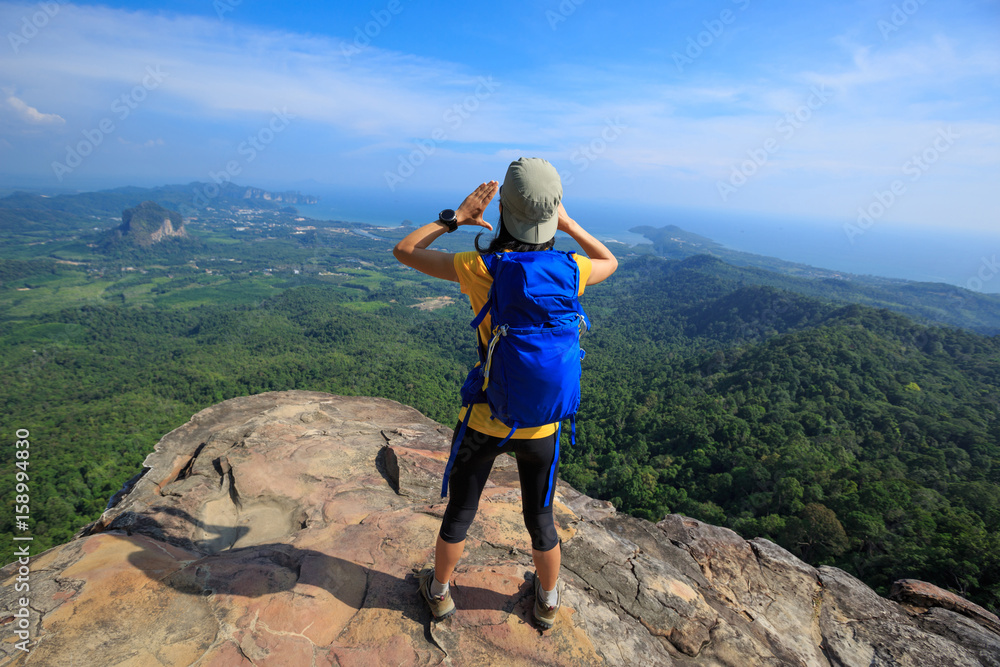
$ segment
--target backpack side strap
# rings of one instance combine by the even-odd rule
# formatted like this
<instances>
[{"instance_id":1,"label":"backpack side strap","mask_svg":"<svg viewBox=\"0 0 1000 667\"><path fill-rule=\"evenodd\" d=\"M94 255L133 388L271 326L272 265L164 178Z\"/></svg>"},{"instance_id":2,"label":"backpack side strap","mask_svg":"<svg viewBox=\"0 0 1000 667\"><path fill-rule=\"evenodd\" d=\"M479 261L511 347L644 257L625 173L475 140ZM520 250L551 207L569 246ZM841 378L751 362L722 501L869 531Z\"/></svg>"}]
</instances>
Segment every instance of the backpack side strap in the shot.
<instances>
[{"instance_id":1,"label":"backpack side strap","mask_svg":"<svg viewBox=\"0 0 1000 667\"><path fill-rule=\"evenodd\" d=\"M552 501L556 484L555 473L557 467L560 454L560 443L562 423L560 421L555 438L555 444L553 461L550 468L546 498L543 507L549 507ZM575 415L569 416L571 427L571 447L575 445Z\"/></svg>"},{"instance_id":2,"label":"backpack side strap","mask_svg":"<svg viewBox=\"0 0 1000 667\"><path fill-rule=\"evenodd\" d=\"M441 498L447 497L449 479L454 465L458 450L464 437L468 425L472 410L471 403L467 408L466 414L460 427L454 438L449 456L444 473L441 492Z\"/></svg>"}]
</instances>

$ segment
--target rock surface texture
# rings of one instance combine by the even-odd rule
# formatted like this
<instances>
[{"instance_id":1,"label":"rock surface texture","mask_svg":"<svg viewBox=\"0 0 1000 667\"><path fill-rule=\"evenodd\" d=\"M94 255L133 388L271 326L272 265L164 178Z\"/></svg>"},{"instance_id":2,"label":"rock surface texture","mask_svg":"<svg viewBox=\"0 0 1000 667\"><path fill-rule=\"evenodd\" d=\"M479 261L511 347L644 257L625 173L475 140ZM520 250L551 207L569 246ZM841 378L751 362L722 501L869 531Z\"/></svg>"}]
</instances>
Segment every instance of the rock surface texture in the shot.
<instances>
[{"instance_id":1,"label":"rock surface texture","mask_svg":"<svg viewBox=\"0 0 1000 667\"><path fill-rule=\"evenodd\" d=\"M416 590L413 572L428 562L444 504L438 493L452 431L402 405L386 400L294 391L235 398L202 411L164 437L145 461L146 471L99 520L74 540L31 559L31 652L17 651L9 610L0 626L0 665L154 666L587 665L695 665L1000 666L1000 637L989 622L953 599L947 609L913 586L898 602L886 600L840 569L808 566L768 540L745 541L731 531L672 514L657 525L618 514L611 506L559 485L555 516L564 543L563 602L555 627L543 634L533 627L530 546L521 519L518 483L513 458L499 458L452 585L458 613L434 624ZM13 566L2 570L4 608L14 610Z\"/></svg>"}]
</instances>

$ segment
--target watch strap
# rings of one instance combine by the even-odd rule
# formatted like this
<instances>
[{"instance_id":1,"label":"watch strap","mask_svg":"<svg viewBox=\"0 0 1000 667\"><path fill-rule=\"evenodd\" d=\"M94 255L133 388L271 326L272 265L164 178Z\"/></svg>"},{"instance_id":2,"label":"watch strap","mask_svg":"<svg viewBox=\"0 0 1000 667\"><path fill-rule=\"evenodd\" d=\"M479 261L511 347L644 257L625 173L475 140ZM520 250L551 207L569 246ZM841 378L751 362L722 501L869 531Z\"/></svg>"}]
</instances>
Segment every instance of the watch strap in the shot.
<instances>
[{"instance_id":1,"label":"watch strap","mask_svg":"<svg viewBox=\"0 0 1000 667\"><path fill-rule=\"evenodd\" d=\"M448 233L455 231L458 227L457 218L454 210L446 209L439 213L438 223L439 222L443 224L448 228Z\"/></svg>"}]
</instances>

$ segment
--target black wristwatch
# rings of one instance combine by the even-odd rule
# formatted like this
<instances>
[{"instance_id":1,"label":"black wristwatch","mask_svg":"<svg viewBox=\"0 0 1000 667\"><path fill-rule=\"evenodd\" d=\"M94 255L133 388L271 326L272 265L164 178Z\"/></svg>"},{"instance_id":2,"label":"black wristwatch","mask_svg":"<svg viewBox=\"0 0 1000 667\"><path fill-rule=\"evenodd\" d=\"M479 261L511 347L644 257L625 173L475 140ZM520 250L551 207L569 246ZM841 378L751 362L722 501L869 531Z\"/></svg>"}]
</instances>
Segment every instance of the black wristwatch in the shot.
<instances>
[{"instance_id":1,"label":"black wristwatch","mask_svg":"<svg viewBox=\"0 0 1000 667\"><path fill-rule=\"evenodd\" d=\"M440 212L438 222L446 225L448 229L448 233L455 231L458 227L457 219L455 211L451 209L445 209Z\"/></svg>"}]
</instances>

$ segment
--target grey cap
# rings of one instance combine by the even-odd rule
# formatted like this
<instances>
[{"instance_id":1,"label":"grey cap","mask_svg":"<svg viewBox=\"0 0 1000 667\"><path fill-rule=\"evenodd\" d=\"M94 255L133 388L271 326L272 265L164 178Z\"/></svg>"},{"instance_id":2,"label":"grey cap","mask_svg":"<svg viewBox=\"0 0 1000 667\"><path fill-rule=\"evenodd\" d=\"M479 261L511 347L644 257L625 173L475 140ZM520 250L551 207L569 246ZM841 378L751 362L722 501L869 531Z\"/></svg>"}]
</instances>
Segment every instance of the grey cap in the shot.
<instances>
[{"instance_id":1,"label":"grey cap","mask_svg":"<svg viewBox=\"0 0 1000 667\"><path fill-rule=\"evenodd\" d=\"M510 164L500 191L500 198L504 225L513 237L523 242L534 244L545 243L554 237L558 222L558 210L563 193L560 177L554 166L546 160L539 158L520 158Z\"/></svg>"}]
</instances>

